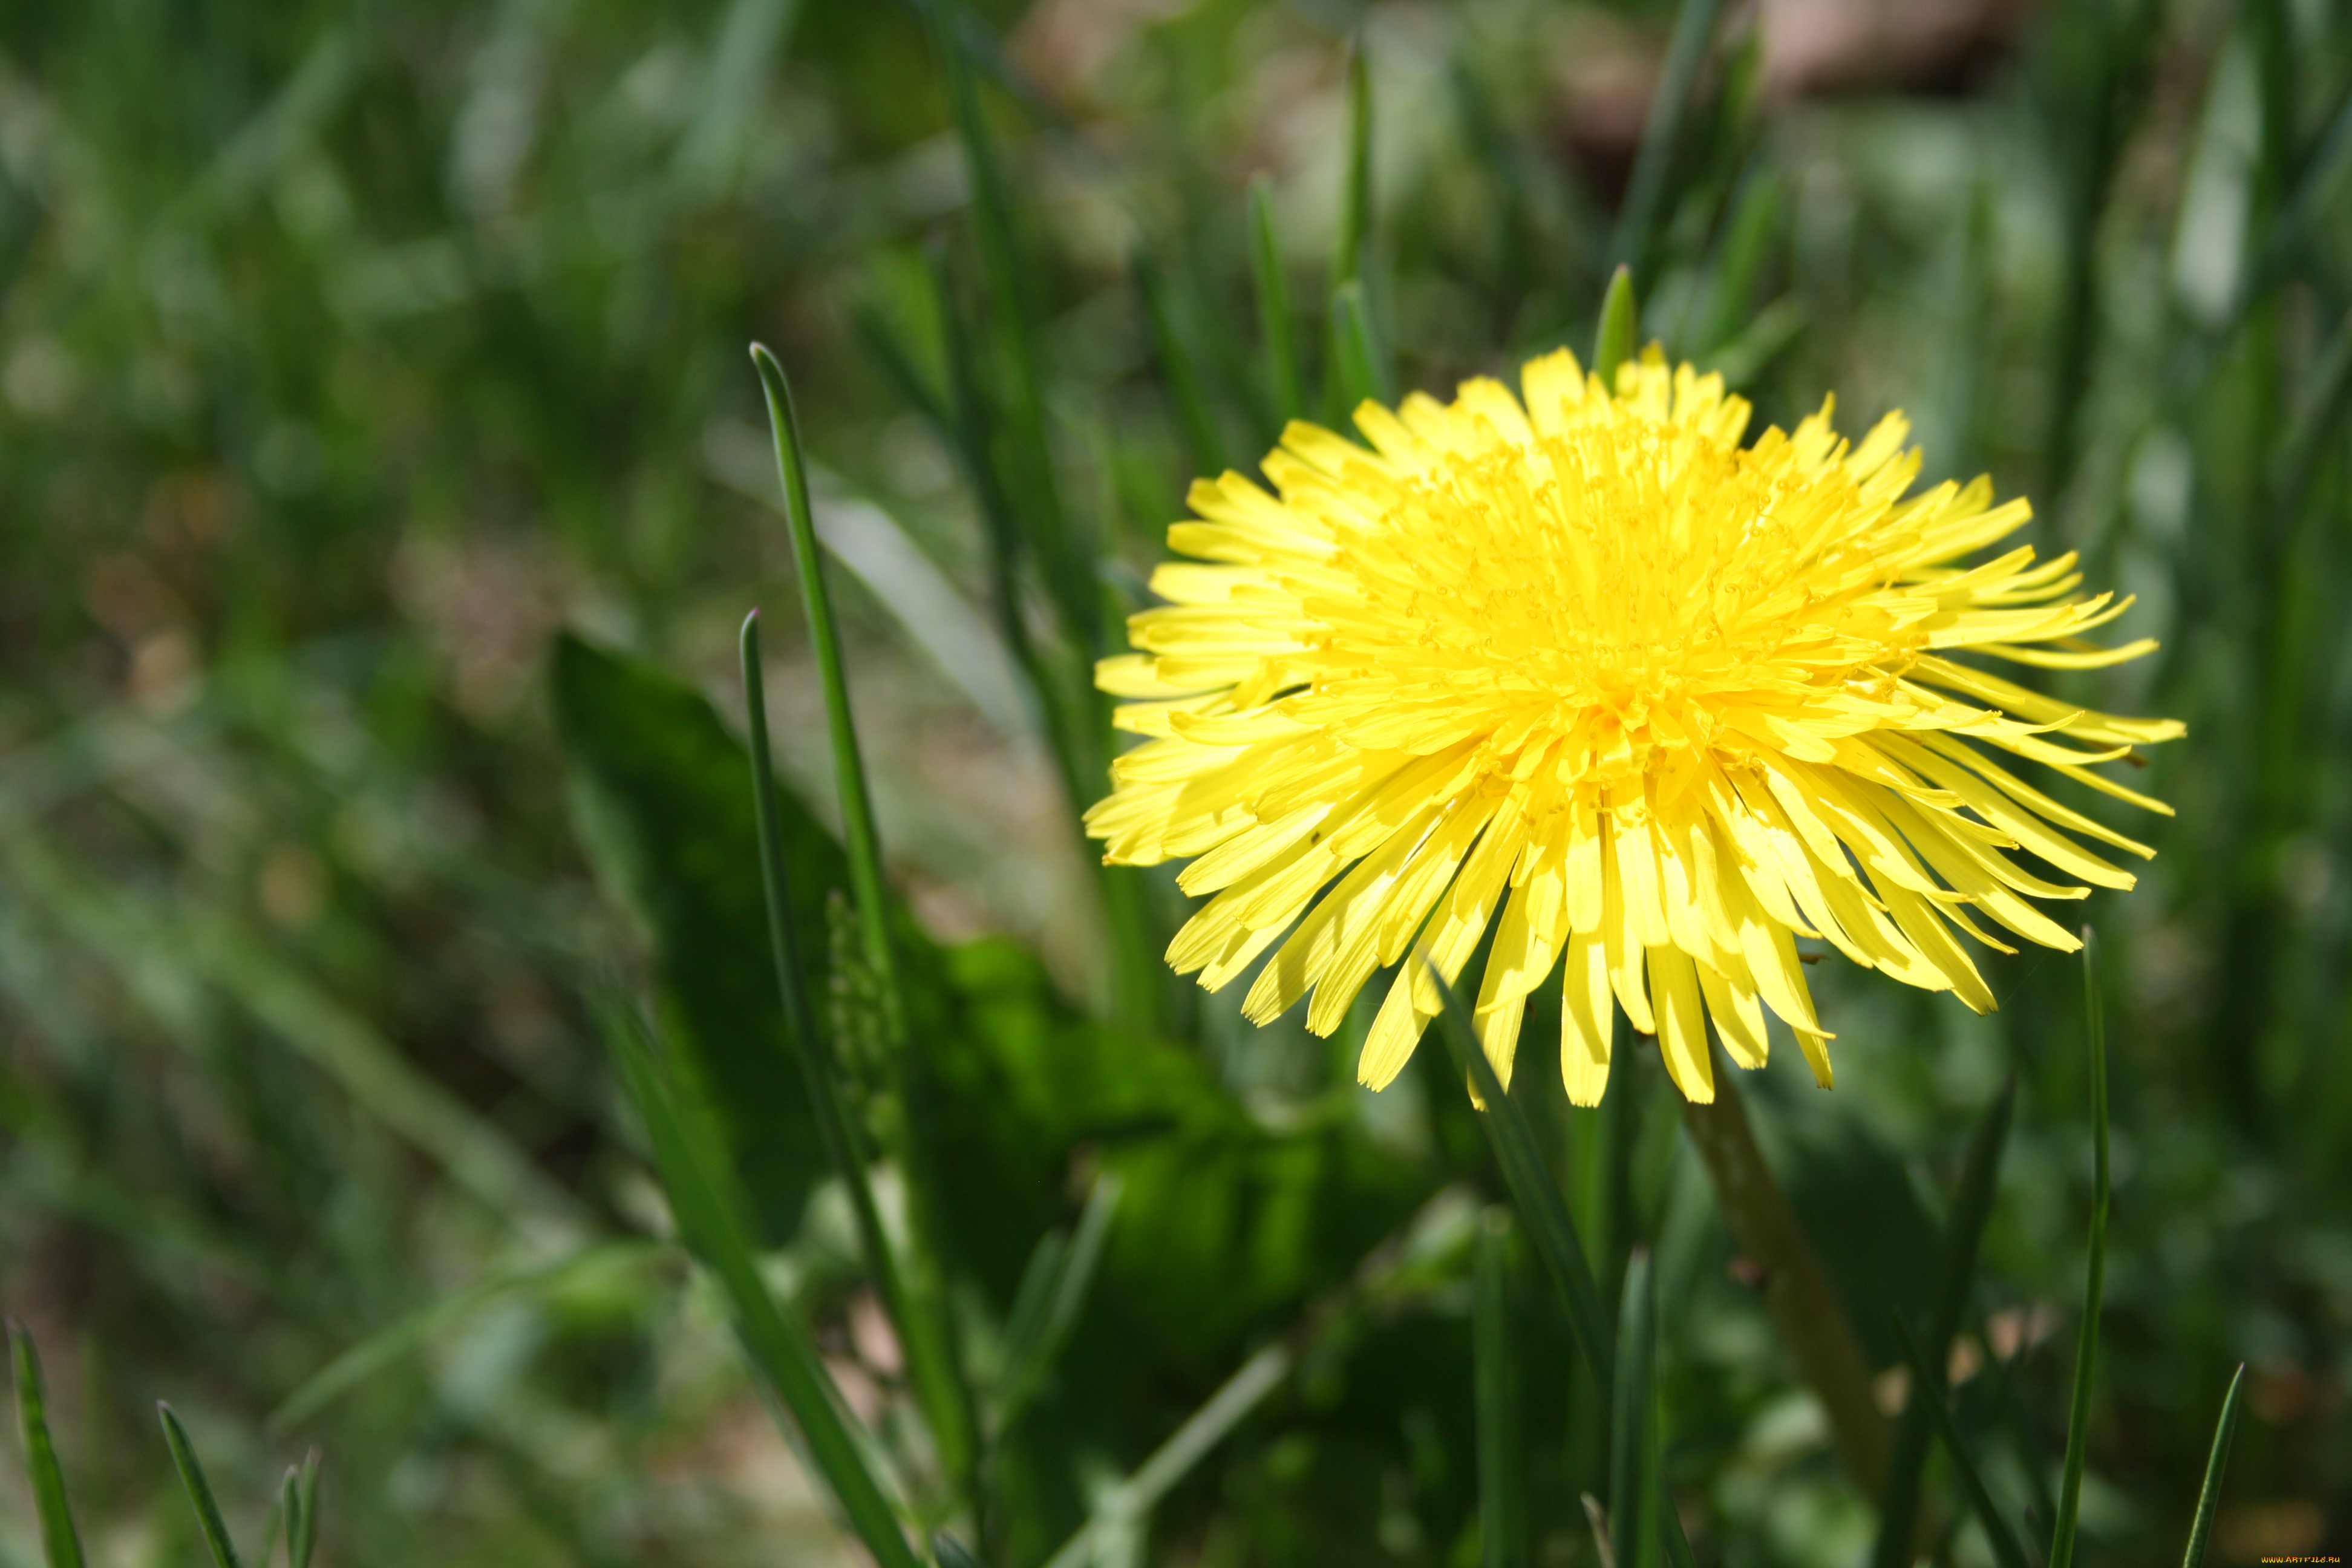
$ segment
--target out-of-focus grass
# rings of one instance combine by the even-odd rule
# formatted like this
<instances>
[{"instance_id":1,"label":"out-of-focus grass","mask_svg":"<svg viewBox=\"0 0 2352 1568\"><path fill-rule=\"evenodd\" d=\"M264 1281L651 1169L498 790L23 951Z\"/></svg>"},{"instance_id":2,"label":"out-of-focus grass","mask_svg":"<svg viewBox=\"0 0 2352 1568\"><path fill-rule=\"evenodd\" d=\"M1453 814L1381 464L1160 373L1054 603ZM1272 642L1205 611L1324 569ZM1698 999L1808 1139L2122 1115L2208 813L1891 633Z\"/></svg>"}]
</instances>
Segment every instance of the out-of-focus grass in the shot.
<instances>
[{"instance_id":1,"label":"out-of-focus grass","mask_svg":"<svg viewBox=\"0 0 2352 1568\"><path fill-rule=\"evenodd\" d=\"M1320 1112L1328 1054L1294 1030L1246 1031L1229 998L1111 973L1120 921L1164 920L1172 889L1094 877L1067 821L1101 742L1072 628L1116 626L1199 453L1261 450L1288 396L1254 335L1245 188L1260 172L1316 407L1333 340L1328 310L1350 178L1347 69L1352 37L1378 110L1361 296L1400 386L1444 387L1537 348L1590 342L1649 87L1667 52L1667 11L1478 0L1465 5L1044 1L947 9L1003 176L1003 223L979 221L935 39L913 6L730 0L658 7L29 5L0 15L0 1295L47 1352L50 1409L95 1562L184 1558L198 1547L153 1440L151 1402L185 1411L225 1500L259 1499L300 1442L329 1454L324 1526L335 1563L770 1560L833 1539L761 1418L716 1306L633 1257L493 1299L287 1433L267 1413L354 1342L498 1270L544 1271L580 1249L659 1224L609 1090L584 995L636 935L600 904L564 812L543 674L550 635L566 624L729 685L742 610L793 602L756 385L741 356L769 340L793 372L840 599L884 837L917 909L942 934L1004 929L1041 943L1066 988L1091 1004L1158 1012L1273 1124ZM2116 1208L2082 1530L2086 1551L2136 1561L2179 1542L2231 1367L2249 1364L2216 1552L2232 1560L2352 1538L2352 21L2337 6L2064 0L1840 46L1830 0L1776 0L1719 37L1638 248L1644 335L1715 362L1785 425L1835 388L1850 419L1907 407L1927 444L1930 478L1986 470L2034 496L2038 542L2141 596L2124 630L2165 639L2157 659L2053 689L2189 721L2147 781L2179 808L2138 892L2093 900L2107 939ZM2032 1504L2054 1482L2091 1169L2073 969L2033 954L1987 965L2003 1011L1980 1020L1825 966L1841 1087L1755 1097L1804 1153L1790 1194L1851 1300L1903 1300L1891 1207L1939 1209L1970 1126L2009 1071L2020 1077L2015 1128L1950 1395L2000 1500ZM1769 1563L1850 1558L1868 1527L1779 1361L1670 1119L1653 1105L1613 1132L1622 1205L1600 1262L1654 1244L1670 1479L1705 1490L1742 1546ZM1472 1455L1444 1450L1460 1384L1360 1439L1325 1414L1242 1442L1216 1488L1178 1494L1176 1543L1221 1562L1312 1556L1284 1522L1341 1483L1396 1560L1435 1562L1457 1549L1426 1533L1472 1505ZM994 456L1026 485L977 495L919 400L951 406L960 337L994 377L1003 321L1036 324ZM895 1376L847 1281L845 1215L786 1256L822 1348L853 1388L887 1390ZM782 763L826 800L818 683L788 617L777 616L771 710ZM1035 583L1005 595L986 579L992 526L1042 540ZM1361 1113L1400 1149L1444 1144L1397 1091ZM1545 1135L1601 1148L1597 1122L1538 1102Z\"/></svg>"}]
</instances>

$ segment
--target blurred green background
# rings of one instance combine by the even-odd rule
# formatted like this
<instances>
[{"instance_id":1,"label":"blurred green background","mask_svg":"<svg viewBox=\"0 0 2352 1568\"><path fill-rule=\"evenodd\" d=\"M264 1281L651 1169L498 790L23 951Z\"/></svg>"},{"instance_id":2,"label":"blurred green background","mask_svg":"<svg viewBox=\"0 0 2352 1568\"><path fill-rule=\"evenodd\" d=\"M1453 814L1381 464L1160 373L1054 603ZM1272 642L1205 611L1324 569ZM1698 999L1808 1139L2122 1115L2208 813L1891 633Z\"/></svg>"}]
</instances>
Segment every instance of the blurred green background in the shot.
<instances>
[{"instance_id":1,"label":"blurred green background","mask_svg":"<svg viewBox=\"0 0 2352 1568\"><path fill-rule=\"evenodd\" d=\"M1108 744L1066 682L1040 705L988 607L992 528L1052 510L1080 552L1078 584L1031 584L1010 598L1046 667L1091 653L1075 605L1112 649L1196 470L1249 462L1277 429L1253 319L1244 186L1269 179L1282 267L1318 386L1335 237L1344 220L1350 40L1361 40L1375 106L1365 287L1397 387L1441 392L1567 342L1581 352L1611 265L1630 256L1644 328L1788 425L1833 390L1852 431L1896 405L1915 418L1929 479L1989 472L2035 500L2037 545L2138 596L2124 633L2163 639L2155 658L2053 687L2189 723L2144 781L2178 807L2146 877L2087 907L2106 940L2117 1195L2085 1528L2095 1560L2152 1562L2175 1551L2238 1362L2251 1387L2215 1561L2352 1543L2352 11L2330 0L1786 0L1723 7L1667 144L1638 158L1674 7L1564 0L607 0L14 4L0 13L0 1304L34 1331L94 1562L187 1563L195 1550L148 1406L167 1396L190 1419L217 1483L252 1504L307 1442L327 1452L327 1560L355 1564L846 1561L845 1549L674 1256L606 1067L592 1002L615 977L662 979L660 913L574 832L585 769L576 712L566 749L551 650L565 628L699 685L732 715L734 626L769 606L772 719L787 777L831 820L820 700L746 343L768 342L794 376L892 871L931 937L957 945L989 932L1041 953L1052 986L1008 958L971 983L1023 1018L1189 1043L1136 1047L1217 1138L1268 1153L1230 1201L1315 1207L1211 1282L1118 1250L1070 1352L1120 1406L1060 1444L1008 1562L1033 1562L1265 1336L1418 1208L1434 1281L1337 1337L1162 1510L1138 1562L1471 1563L1465 1153L1442 1067L1382 1098L1295 1021L1254 1031L1236 1007L1118 969L1119 931L1166 930L1171 881L1097 877L1072 824ZM2023 1359L2021 1386L1970 1411L2026 1507L2061 1436L2090 1167L2077 966L2031 952L1986 964L2002 1011L1979 1018L1832 963L1817 970L1840 1083L1800 1089L1783 1051L1752 1097L1880 1365L1970 1123L2007 1071L2022 1085L1970 1333ZM1618 1242L1660 1248L1673 1444L1669 1471L1724 1563L1843 1563L1866 1551L1869 1516L1791 1379L1666 1103L1658 1073L1627 1073L1639 1124ZM887 1423L904 1404L834 1210L769 1216L851 1405ZM1033 346L1043 468L953 439L958 320ZM1556 1520L1530 1560L1580 1563L1567 1358L1530 1275L1530 1481ZM975 79L1013 218L1009 248L975 221L942 37ZM976 1309L1007 1297L1036 1229L1076 1217L1097 1130L977 1266ZM455 1299L326 1403L268 1423L342 1351L432 1303ZM0 1564L37 1561L26 1492L0 1464ZM1131 1172L1118 1226L1213 1198ZM746 947L743 1006L769 1006L764 950ZM976 493L975 474L1025 479L1024 493Z\"/></svg>"}]
</instances>

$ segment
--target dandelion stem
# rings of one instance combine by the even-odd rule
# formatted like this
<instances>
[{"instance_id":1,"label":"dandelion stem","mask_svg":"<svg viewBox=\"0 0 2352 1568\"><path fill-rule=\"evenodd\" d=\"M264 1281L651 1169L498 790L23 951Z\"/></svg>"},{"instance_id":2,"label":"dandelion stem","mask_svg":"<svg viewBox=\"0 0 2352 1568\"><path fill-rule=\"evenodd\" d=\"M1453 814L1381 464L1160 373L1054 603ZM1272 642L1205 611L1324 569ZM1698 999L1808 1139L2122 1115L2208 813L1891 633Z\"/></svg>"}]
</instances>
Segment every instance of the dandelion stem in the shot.
<instances>
[{"instance_id":1,"label":"dandelion stem","mask_svg":"<svg viewBox=\"0 0 2352 1568\"><path fill-rule=\"evenodd\" d=\"M1685 1102L1685 1122L1716 1190L1727 1226L1740 1248L1763 1271L1765 1301L1801 1375L1822 1401L1829 1416L1835 1447L1849 1473L1867 1496L1881 1495L1889 1451L1888 1424L1873 1398L1869 1369L1846 1314L1760 1151L1730 1072L1717 1070L1713 1103Z\"/></svg>"}]
</instances>

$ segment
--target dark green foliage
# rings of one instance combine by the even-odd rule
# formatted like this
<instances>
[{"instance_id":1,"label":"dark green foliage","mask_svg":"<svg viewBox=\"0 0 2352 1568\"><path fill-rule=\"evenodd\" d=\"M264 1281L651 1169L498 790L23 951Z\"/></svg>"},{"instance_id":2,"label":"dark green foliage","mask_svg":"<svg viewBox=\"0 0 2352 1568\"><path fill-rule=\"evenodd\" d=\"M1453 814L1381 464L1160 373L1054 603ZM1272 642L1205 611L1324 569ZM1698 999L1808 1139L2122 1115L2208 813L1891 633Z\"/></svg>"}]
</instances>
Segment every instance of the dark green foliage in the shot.
<instances>
[{"instance_id":1,"label":"dark green foliage","mask_svg":"<svg viewBox=\"0 0 2352 1568\"><path fill-rule=\"evenodd\" d=\"M600 1044L596 1000L625 975L652 1017L670 1086L707 1110L763 1275L854 1401L870 1458L987 1568L1035 1568L1263 1353L1289 1370L1129 1521L1142 1560L1210 1568L1466 1568L1489 1543L1552 1565L1593 1561L1579 1492L1607 1493L1611 1382L1594 1385L1561 1309L1538 1199L1547 1184L1587 1248L1595 1300L1613 1306L1634 1248L1656 1284L1658 1465L1701 1551L1741 1568L1818 1568L1878 1528L1793 1420L1798 1389L1661 1092L1654 1051L1620 1039L1618 1088L1598 1112L1570 1110L1550 1077L1557 996L1532 996L1517 1106L1529 1158L1498 1164L1461 1068L1430 1040L1381 1099L1348 1081L1361 1018L1328 1047L1167 975L1183 901L1165 872L1096 866L1076 816L1122 740L1091 686L1192 479L1218 460L1247 472L1285 416L1343 419L1342 396L1430 392L1549 347L1662 344L1714 365L1758 405L1756 426L1801 418L1835 390L1843 426L1900 405L1937 479L1987 471L2088 586L2138 595L2116 634L2163 640L2118 671L2032 673L2066 703L2186 718L2187 742L2110 770L2180 814L2160 818L2053 787L2160 851L2086 910L2108 941L2113 1151L2101 1184L2094 1093L2066 963L2039 952L1982 959L2000 1012L1929 998L1832 958L1814 970L1839 1087L1822 1094L1781 1039L1749 1098L1759 1135L1877 1374L1909 1364L1896 1313L1919 1339L1906 1417L1924 1521L1888 1558L1967 1526L1935 1394L2018 1535L2081 1486L2076 1563L2329 1549L2352 1511L2344 1368L2352 1054L2346 1050L2352 17L2340 5L2063 0L1974 17L1963 54L1904 30L1904 6L1865 53L1793 75L1789 7L688 0L670 7L131 1L0 6L0 1294L47 1351L76 1519L94 1546L153 1521L174 1562L205 1560L151 1398L167 1390L204 1435L205 1467L251 1547L279 1461L271 1413L337 1456L331 1518L276 1485L278 1526L299 1561L391 1568L801 1561L835 1527L772 1511L775 1442L711 1291L692 1289ZM984 1439L967 1518L920 1427L904 1336L877 1335L875 1252L852 1234L769 969L729 637L763 605L800 971L881 1038L878 996L908 1007L907 1082L863 1044L842 1053L877 1192L930 1188L952 1207L904 1253L945 1272ZM817 737L819 679L788 607L806 580L772 510L760 391L741 361L754 337L792 367L902 984L878 989ZM1523 1204L1507 1279L1525 1535L1484 1530L1475 1230L1465 1216ZM859 543L881 536L926 563L1030 689L982 714L908 630L908 605ZM31 1460L0 1554L58 1556L63 1492ZM2093 1356L2084 1221L2111 1184ZM1630 259L1641 310L1608 318L1612 268ZM2008 1140L1972 1122L2014 1073Z\"/></svg>"},{"instance_id":2,"label":"dark green foliage","mask_svg":"<svg viewBox=\"0 0 2352 1568\"><path fill-rule=\"evenodd\" d=\"M763 1235L772 1242L793 1235L824 1156L796 1058L801 1046L785 1028L772 974L757 958L766 948L756 827L743 751L703 697L652 669L566 636L556 644L551 672L554 710L566 749L570 800L598 871L640 921L651 944L660 1026L680 1065L704 1083ZM798 801L785 795L779 802L795 920L804 931L823 931L825 893L847 884L846 858ZM802 952L806 984L820 991L827 979L822 949Z\"/></svg>"}]
</instances>

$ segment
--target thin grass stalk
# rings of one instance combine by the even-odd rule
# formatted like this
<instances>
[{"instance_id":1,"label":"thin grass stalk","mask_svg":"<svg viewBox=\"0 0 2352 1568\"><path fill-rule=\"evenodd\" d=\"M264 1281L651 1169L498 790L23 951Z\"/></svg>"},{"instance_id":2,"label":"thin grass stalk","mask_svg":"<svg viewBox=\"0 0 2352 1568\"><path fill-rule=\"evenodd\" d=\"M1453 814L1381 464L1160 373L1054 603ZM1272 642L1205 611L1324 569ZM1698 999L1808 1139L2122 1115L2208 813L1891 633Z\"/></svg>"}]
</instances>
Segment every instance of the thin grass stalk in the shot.
<instances>
[{"instance_id":1,"label":"thin grass stalk","mask_svg":"<svg viewBox=\"0 0 2352 1568\"><path fill-rule=\"evenodd\" d=\"M1287 283L1275 228L1269 180L1262 174L1253 177L1248 189L1247 205L1254 292L1260 336L1265 357L1266 384L1277 428L1303 416L1307 406Z\"/></svg>"},{"instance_id":2,"label":"thin grass stalk","mask_svg":"<svg viewBox=\"0 0 2352 1568\"><path fill-rule=\"evenodd\" d=\"M84 1568L85 1561L46 1415L45 1389L34 1341L23 1325L11 1319L6 1326L13 1365L19 1427L47 1568Z\"/></svg>"},{"instance_id":3,"label":"thin grass stalk","mask_svg":"<svg viewBox=\"0 0 2352 1568\"><path fill-rule=\"evenodd\" d=\"M215 1568L240 1568L240 1561L215 1496L182 1422L168 1404L158 1402L157 1411L168 1447Z\"/></svg>"},{"instance_id":4,"label":"thin grass stalk","mask_svg":"<svg viewBox=\"0 0 2352 1568\"><path fill-rule=\"evenodd\" d=\"M1084 1568L1094 1560L1097 1542L1105 1534L1140 1521L1225 1436L1288 1376L1296 1360L1287 1346L1276 1342L1254 1355L1134 1472L1105 1493L1093 1516L1049 1560L1045 1568Z\"/></svg>"},{"instance_id":5,"label":"thin grass stalk","mask_svg":"<svg viewBox=\"0 0 2352 1568\"><path fill-rule=\"evenodd\" d=\"M1958 1331L1969 1297L1981 1236L1990 1211L2014 1105L2017 1080L2011 1074L1972 1132L1959 1184L1950 1214L1929 1321L1928 1373L1940 1380L1950 1345ZM1932 1436L1931 1417L1924 1399L1913 1400L1898 1422L1880 1510L1880 1526L1874 1559L1875 1568L1901 1568L1915 1560L1920 1486Z\"/></svg>"},{"instance_id":6,"label":"thin grass stalk","mask_svg":"<svg viewBox=\"0 0 2352 1568\"><path fill-rule=\"evenodd\" d=\"M2049 1568L2071 1568L2078 1530L2080 1494L2086 1458L2103 1297L2106 1232L2111 1194L2108 1089L2106 1074L2104 1005L2096 934L2087 925L2083 929L2085 1017L2088 1037L2095 1144L2095 1185L2082 1323L2074 1367L2065 1452L2048 1561Z\"/></svg>"},{"instance_id":7,"label":"thin grass stalk","mask_svg":"<svg viewBox=\"0 0 2352 1568\"><path fill-rule=\"evenodd\" d=\"M1612 244L1612 256L1618 265L1646 272L1654 233L1658 226L1683 128L1721 6L1721 0L1683 0L1646 119Z\"/></svg>"},{"instance_id":8,"label":"thin grass stalk","mask_svg":"<svg viewBox=\"0 0 2352 1568\"><path fill-rule=\"evenodd\" d=\"M1361 279L1371 222L1373 111L1367 51L1360 35L1349 47L1346 68L1346 85L1349 110L1348 153L1339 228L1333 259L1332 282L1334 289Z\"/></svg>"},{"instance_id":9,"label":"thin grass stalk","mask_svg":"<svg viewBox=\"0 0 2352 1568\"><path fill-rule=\"evenodd\" d=\"M2240 1413L2245 1368L2242 1363L2232 1377L2219 1416L2184 1555L2183 1568L2200 1568L2217 1507Z\"/></svg>"},{"instance_id":10,"label":"thin grass stalk","mask_svg":"<svg viewBox=\"0 0 2352 1568\"><path fill-rule=\"evenodd\" d=\"M882 1305L904 1344L911 1380L947 1472L971 1502L977 1458L977 1422L940 1315L911 1296L867 1177L871 1163L861 1131L841 1102L837 1067L803 986L797 935L792 923L766 719L758 610L743 623L740 647L763 887L769 917L771 950L788 1027L796 1043L813 1110L829 1161L848 1192L864 1257Z\"/></svg>"},{"instance_id":11,"label":"thin grass stalk","mask_svg":"<svg viewBox=\"0 0 2352 1568\"><path fill-rule=\"evenodd\" d=\"M961 40L934 27L938 49L947 77L951 111L971 184L973 221L982 260L982 274L1003 360L1003 392L1011 426L1016 483L1007 489L1032 518L1047 588L1066 633L1089 657L1099 641L1099 616L1090 562L1075 539L1060 496L1051 451L1035 326L1025 287L1026 273L1014 235L1009 199Z\"/></svg>"},{"instance_id":12,"label":"thin grass stalk","mask_svg":"<svg viewBox=\"0 0 2352 1568\"><path fill-rule=\"evenodd\" d=\"M755 342L749 352L760 377L770 419L788 530L824 703L845 847L865 959L880 982L887 1028L894 1048L904 1045L904 1004L888 918L877 827L848 692L841 640L824 574L793 401L787 378L770 350Z\"/></svg>"},{"instance_id":13,"label":"thin grass stalk","mask_svg":"<svg viewBox=\"0 0 2352 1568\"><path fill-rule=\"evenodd\" d=\"M1384 348L1371 319L1362 281L1353 279L1339 286L1331 301L1334 374L1342 427L1366 400L1393 403L1393 392Z\"/></svg>"},{"instance_id":14,"label":"thin grass stalk","mask_svg":"<svg viewBox=\"0 0 2352 1568\"><path fill-rule=\"evenodd\" d=\"M308 1568L316 1544L318 1530L318 1493L320 1468L320 1452L316 1447L308 1449L297 1475L294 1495L296 1509L289 1538L289 1568Z\"/></svg>"},{"instance_id":15,"label":"thin grass stalk","mask_svg":"<svg viewBox=\"0 0 2352 1568\"><path fill-rule=\"evenodd\" d=\"M1349 114L1348 158L1343 178L1340 219L1332 261L1332 284L1328 314L1324 398L1327 423L1344 431L1352 412L1365 398L1381 396L1381 361L1363 294L1365 259L1371 219L1371 155L1373 108L1367 56L1360 37L1350 47L1347 68Z\"/></svg>"},{"instance_id":16,"label":"thin grass stalk","mask_svg":"<svg viewBox=\"0 0 2352 1568\"><path fill-rule=\"evenodd\" d=\"M1609 1523L1617 1563L1623 1568L1651 1568L1657 1559L1653 1477L1648 1473L1654 1458L1648 1426L1653 1402L1655 1304L1651 1260L1647 1249L1636 1249L1628 1262L1620 1306L1612 1424Z\"/></svg>"},{"instance_id":17,"label":"thin grass stalk","mask_svg":"<svg viewBox=\"0 0 2352 1568\"><path fill-rule=\"evenodd\" d=\"M1897 1313L1893 1324L1911 1370L1915 1400L1927 1410L1950 1458L1954 1470L2000 1568L2032 1568L2021 1542L1995 1502L1927 1360L1907 1323Z\"/></svg>"},{"instance_id":18,"label":"thin grass stalk","mask_svg":"<svg viewBox=\"0 0 2352 1568\"><path fill-rule=\"evenodd\" d=\"M1801 1374L1822 1400L1829 1417L1835 1447L1850 1475L1867 1496L1884 1495L1891 1434L1873 1395L1869 1368L1843 1309L1755 1140L1733 1072L1717 1067L1713 1103L1683 1102L1686 1125L1714 1187L1727 1226L1742 1251L1763 1270L1765 1302Z\"/></svg>"},{"instance_id":19,"label":"thin grass stalk","mask_svg":"<svg viewBox=\"0 0 2352 1568\"><path fill-rule=\"evenodd\" d=\"M1444 1000L1437 1025L1483 1110L1480 1119L1531 1243L1563 1294L1570 1332L1590 1377L1604 1392L1615 1386L1613 1336L1604 1319L1585 1252L1567 1208L1520 1109L1504 1089L1471 1028L1469 1014L1445 979L1433 966L1428 970Z\"/></svg>"},{"instance_id":20,"label":"thin grass stalk","mask_svg":"<svg viewBox=\"0 0 2352 1568\"><path fill-rule=\"evenodd\" d=\"M1508 1210L1493 1206L1480 1215L1475 1247L1473 1329L1475 1388L1482 1568L1519 1568L1525 1558L1525 1531L1517 1468L1519 1450L1514 1383L1517 1375L1509 1339L1509 1254L1511 1226Z\"/></svg>"},{"instance_id":21,"label":"thin grass stalk","mask_svg":"<svg viewBox=\"0 0 2352 1568\"><path fill-rule=\"evenodd\" d=\"M1147 330L1196 472L1204 475L1222 473L1228 466L1225 447L1205 383L1175 318L1174 304L1149 256L1139 249L1131 259L1134 282L1144 312Z\"/></svg>"},{"instance_id":22,"label":"thin grass stalk","mask_svg":"<svg viewBox=\"0 0 2352 1568\"><path fill-rule=\"evenodd\" d=\"M973 492L987 539L991 604L1001 637L1030 680L1048 740L1075 813L1083 799L1074 717L1066 671L1049 667L1035 644L1022 601L1022 574L1024 558L1020 521L992 455L992 422L982 392L974 327L954 285L944 247L934 245L929 252L927 271L941 322L949 379L948 405L950 438Z\"/></svg>"},{"instance_id":23,"label":"thin grass stalk","mask_svg":"<svg viewBox=\"0 0 2352 1568\"><path fill-rule=\"evenodd\" d=\"M781 1424L814 1473L826 1484L851 1529L883 1568L919 1568L919 1560L905 1540L896 1510L878 1484L842 1411L815 1347L803 1326L775 1300L753 1255L744 1202L728 1169L715 1162L709 1108L694 1099L691 1086L663 1072L633 1011L611 1006L604 1019L624 1086L646 1129L682 1239L719 1282L730 1301L740 1338L755 1370L791 1420Z\"/></svg>"}]
</instances>

